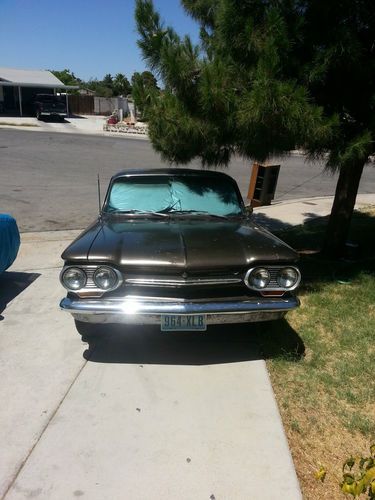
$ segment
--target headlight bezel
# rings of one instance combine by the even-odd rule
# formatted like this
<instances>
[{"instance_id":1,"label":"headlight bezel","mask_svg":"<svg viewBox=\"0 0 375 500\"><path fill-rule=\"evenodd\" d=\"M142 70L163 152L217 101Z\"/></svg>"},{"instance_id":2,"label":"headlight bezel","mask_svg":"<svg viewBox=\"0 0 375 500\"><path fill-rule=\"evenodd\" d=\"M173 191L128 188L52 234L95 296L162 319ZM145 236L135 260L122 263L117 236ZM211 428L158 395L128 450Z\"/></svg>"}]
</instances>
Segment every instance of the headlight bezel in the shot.
<instances>
[{"instance_id":1,"label":"headlight bezel","mask_svg":"<svg viewBox=\"0 0 375 500\"><path fill-rule=\"evenodd\" d=\"M244 282L247 287L251 290L259 292L276 292L280 291L289 292L295 290L299 286L301 279L301 274L298 268L294 265L266 265L262 266L260 265L249 269L246 273L244 278ZM261 269L265 269L271 274L271 278L266 287L262 288L258 288L251 284L250 280L252 273ZM297 279L295 283L290 287L281 286L278 281L279 274L286 269L293 269L297 275ZM278 270L277 274L275 276L275 270Z\"/></svg>"},{"instance_id":2,"label":"headlight bezel","mask_svg":"<svg viewBox=\"0 0 375 500\"><path fill-rule=\"evenodd\" d=\"M300 273L298 269L292 266L288 266L281 268L277 276L277 283L279 284L280 288L287 290L291 290L295 289L298 285L300 280ZM288 270L292 270L296 274L296 278L294 282L291 286L282 285L279 280L280 280L280 274Z\"/></svg>"},{"instance_id":3,"label":"headlight bezel","mask_svg":"<svg viewBox=\"0 0 375 500\"><path fill-rule=\"evenodd\" d=\"M69 292L84 296L92 295L93 296L100 296L107 292L113 291L120 287L124 283L124 278L121 272L113 266L104 264L103 265L97 264L66 264L60 272L60 282L65 289ZM114 272L117 278L116 283L111 287L106 289L98 287L93 278L94 274L101 268L107 268ZM77 269L84 273L86 277L86 280L84 286L78 289L74 289L70 288L64 283L63 278L65 273L72 268Z\"/></svg>"},{"instance_id":4,"label":"headlight bezel","mask_svg":"<svg viewBox=\"0 0 375 500\"><path fill-rule=\"evenodd\" d=\"M116 289L122 281L122 277L121 273L114 268L110 266L104 265L102 265L97 267L92 276L92 279L97 288L101 291L108 292ZM95 278L96 274L102 270L107 270L114 275L116 279L115 283L111 286L107 288L105 288L99 285L98 284Z\"/></svg>"},{"instance_id":5,"label":"headlight bezel","mask_svg":"<svg viewBox=\"0 0 375 500\"><path fill-rule=\"evenodd\" d=\"M255 290L260 291L266 290L268 286L271 279L271 276L269 271L266 267L260 266L252 269L247 272L245 278L245 284L250 288ZM256 286L255 284L251 283L251 277L256 273L262 272L262 270L266 272L268 276L266 285L262 287Z\"/></svg>"},{"instance_id":6,"label":"headlight bezel","mask_svg":"<svg viewBox=\"0 0 375 500\"><path fill-rule=\"evenodd\" d=\"M68 266L63 268L60 275L60 281L61 283L68 291L73 292L78 292L85 288L87 283L87 275L85 271L85 270L78 266ZM67 284L64 279L65 275L69 272L72 272L72 270L75 270L79 272L83 277L84 278L82 286L75 288L72 287Z\"/></svg>"}]
</instances>

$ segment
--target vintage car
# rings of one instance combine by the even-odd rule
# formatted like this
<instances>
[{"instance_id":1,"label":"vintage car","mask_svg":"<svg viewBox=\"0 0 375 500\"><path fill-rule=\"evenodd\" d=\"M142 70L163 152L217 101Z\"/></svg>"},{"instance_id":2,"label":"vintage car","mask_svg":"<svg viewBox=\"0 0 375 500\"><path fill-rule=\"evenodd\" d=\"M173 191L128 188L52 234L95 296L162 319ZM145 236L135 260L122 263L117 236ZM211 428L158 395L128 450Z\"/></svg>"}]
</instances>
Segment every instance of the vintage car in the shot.
<instances>
[{"instance_id":1,"label":"vintage car","mask_svg":"<svg viewBox=\"0 0 375 500\"><path fill-rule=\"evenodd\" d=\"M159 325L162 331L185 330L205 331L208 325L282 319L286 312L297 307L299 302L295 295L301 276L297 266L298 254L279 239L254 222L246 209L235 181L224 173L203 170L181 169L148 169L123 171L112 177L98 219L70 244L61 256L65 263L60 275L60 281L67 290L67 295L59 305L74 316L79 333L86 335L92 332L91 325L118 323Z\"/></svg>"}]
</instances>

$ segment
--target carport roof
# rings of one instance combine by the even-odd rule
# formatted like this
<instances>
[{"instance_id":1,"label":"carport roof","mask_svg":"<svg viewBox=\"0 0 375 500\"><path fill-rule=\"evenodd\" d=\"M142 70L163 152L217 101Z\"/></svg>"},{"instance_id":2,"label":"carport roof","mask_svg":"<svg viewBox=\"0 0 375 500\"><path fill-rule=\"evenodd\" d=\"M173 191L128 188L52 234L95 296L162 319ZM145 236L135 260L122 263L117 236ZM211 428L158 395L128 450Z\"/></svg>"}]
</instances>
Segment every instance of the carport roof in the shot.
<instances>
[{"instance_id":1,"label":"carport roof","mask_svg":"<svg viewBox=\"0 0 375 500\"><path fill-rule=\"evenodd\" d=\"M16 86L47 87L69 89L74 89L79 87L77 86L69 86L65 85L55 76L50 71L44 70L32 70L8 68L0 67L0 86L7 86L11 85Z\"/></svg>"}]
</instances>

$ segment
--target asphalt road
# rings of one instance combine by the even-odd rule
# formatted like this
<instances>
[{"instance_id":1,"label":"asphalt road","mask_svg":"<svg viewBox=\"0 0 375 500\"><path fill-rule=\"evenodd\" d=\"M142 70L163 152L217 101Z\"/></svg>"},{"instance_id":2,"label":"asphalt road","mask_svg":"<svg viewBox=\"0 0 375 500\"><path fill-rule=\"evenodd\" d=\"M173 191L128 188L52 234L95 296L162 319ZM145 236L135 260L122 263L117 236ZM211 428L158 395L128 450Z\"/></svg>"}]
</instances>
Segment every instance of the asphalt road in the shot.
<instances>
[{"instance_id":1,"label":"asphalt road","mask_svg":"<svg viewBox=\"0 0 375 500\"><path fill-rule=\"evenodd\" d=\"M33 231L75 229L83 228L96 217L98 204L97 197L97 176L99 172L104 192L111 176L124 168L160 167L168 165L153 151L149 141L119 137L109 137L0 129L0 212L10 213L16 218L21 232ZM325 173L321 162L305 163L301 156L289 156L273 162L282 164L276 194L276 200L281 200L330 195L334 194L337 177ZM224 170L235 178L239 184L242 194L246 197L251 169L251 162L237 158ZM375 193L375 168L367 167L364 172L359 191L361 193ZM192 168L200 168L200 163L196 161L186 165Z\"/></svg>"}]
</instances>

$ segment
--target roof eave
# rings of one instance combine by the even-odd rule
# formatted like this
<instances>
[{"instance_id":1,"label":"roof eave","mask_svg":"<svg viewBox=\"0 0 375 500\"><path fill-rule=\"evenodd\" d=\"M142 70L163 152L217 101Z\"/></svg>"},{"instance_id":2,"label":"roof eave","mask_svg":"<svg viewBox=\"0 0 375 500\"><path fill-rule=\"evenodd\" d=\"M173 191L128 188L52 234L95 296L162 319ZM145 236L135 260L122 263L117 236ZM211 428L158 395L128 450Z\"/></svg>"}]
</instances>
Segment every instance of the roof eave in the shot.
<instances>
[{"instance_id":1,"label":"roof eave","mask_svg":"<svg viewBox=\"0 0 375 500\"><path fill-rule=\"evenodd\" d=\"M74 90L79 89L79 86L68 85L58 84L44 84L38 83L16 82L10 82L0 81L0 86L6 86L23 87L52 88L57 89Z\"/></svg>"}]
</instances>

